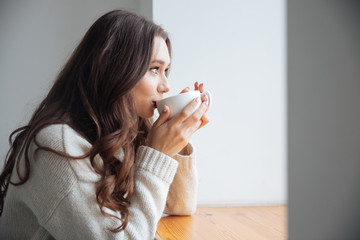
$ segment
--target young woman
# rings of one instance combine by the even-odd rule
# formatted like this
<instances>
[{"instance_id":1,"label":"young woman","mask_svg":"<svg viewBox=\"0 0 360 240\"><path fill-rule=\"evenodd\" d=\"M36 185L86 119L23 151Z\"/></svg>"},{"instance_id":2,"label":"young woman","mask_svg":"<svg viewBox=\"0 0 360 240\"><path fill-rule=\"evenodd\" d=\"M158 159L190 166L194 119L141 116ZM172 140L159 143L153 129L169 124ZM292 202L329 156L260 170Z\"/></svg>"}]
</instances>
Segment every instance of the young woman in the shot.
<instances>
[{"instance_id":1,"label":"young woman","mask_svg":"<svg viewBox=\"0 0 360 240\"><path fill-rule=\"evenodd\" d=\"M196 208L197 178L193 146L188 142L193 133L208 123L206 99L201 99L202 105L192 114L196 101L192 102L180 113L168 120L170 111L167 106L155 122L151 124L156 101L163 98L163 94L170 90L167 77L169 71L171 50L169 38L163 29L148 20L129 12L118 10L107 13L98 19L88 31L59 75L48 94L37 109L27 125L16 130L10 135L11 147L8 153L4 169L0 177L1 190L0 197L0 239L149 239L154 238L158 221L163 213L182 215L193 214ZM195 83L195 89L204 91L204 85Z\"/></svg>"}]
</instances>

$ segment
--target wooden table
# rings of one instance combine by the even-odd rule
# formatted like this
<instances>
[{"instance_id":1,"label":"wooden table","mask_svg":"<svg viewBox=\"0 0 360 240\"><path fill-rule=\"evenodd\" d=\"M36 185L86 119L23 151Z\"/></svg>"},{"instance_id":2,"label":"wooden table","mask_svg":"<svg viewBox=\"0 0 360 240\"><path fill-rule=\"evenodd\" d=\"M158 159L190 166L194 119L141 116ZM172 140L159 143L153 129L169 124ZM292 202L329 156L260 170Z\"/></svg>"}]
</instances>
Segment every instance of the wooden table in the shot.
<instances>
[{"instance_id":1,"label":"wooden table","mask_svg":"<svg viewBox=\"0 0 360 240\"><path fill-rule=\"evenodd\" d=\"M230 239L243 240L281 240L287 238L287 214L286 206L268 206L264 207L198 207L196 214L193 216L166 216L161 219L158 226L157 233L159 239L168 240L174 240L178 239L185 240L205 240L218 239L225 240Z\"/></svg>"}]
</instances>

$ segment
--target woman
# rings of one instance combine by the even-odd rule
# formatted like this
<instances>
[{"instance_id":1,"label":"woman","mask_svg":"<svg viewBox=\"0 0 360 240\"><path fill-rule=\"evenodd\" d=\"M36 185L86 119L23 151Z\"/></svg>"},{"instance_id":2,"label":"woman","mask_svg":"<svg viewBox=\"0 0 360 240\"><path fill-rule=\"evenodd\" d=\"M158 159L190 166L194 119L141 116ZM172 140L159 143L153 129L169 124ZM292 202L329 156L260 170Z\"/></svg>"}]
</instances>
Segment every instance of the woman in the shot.
<instances>
[{"instance_id":1,"label":"woman","mask_svg":"<svg viewBox=\"0 0 360 240\"><path fill-rule=\"evenodd\" d=\"M150 21L129 12L118 10L107 13L98 19L88 31L59 75L50 91L35 112L28 125L15 130L9 138L13 140L7 156L5 167L0 177L1 188L0 201L0 239L152 239L155 235L156 227L162 213L184 215L193 214L196 208L197 182L193 147L188 142L192 134L208 122L206 115L207 106L204 98L201 105L192 115L196 102L192 102L180 113L168 120L170 111L167 106L152 125L149 120L153 116L156 103L169 89L167 78L170 64L170 42L164 30ZM195 83L195 89L204 91L203 84Z\"/></svg>"}]
</instances>

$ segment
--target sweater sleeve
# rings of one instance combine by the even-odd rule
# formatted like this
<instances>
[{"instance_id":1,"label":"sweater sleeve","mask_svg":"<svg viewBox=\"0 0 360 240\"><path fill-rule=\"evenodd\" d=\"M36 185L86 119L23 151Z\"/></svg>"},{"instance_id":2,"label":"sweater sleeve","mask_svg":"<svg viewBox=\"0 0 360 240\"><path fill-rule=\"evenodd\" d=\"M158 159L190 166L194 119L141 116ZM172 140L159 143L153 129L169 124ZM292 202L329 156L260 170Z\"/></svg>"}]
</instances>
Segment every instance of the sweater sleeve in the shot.
<instances>
[{"instance_id":1,"label":"sweater sleeve","mask_svg":"<svg viewBox=\"0 0 360 240\"><path fill-rule=\"evenodd\" d=\"M176 155L175 158L179 163L179 166L173 181L171 184L168 195L165 209L164 213L171 215L191 215L195 213L197 205L197 201L198 181L197 171L195 161L195 153L193 145L190 142L187 146L187 155Z\"/></svg>"},{"instance_id":2,"label":"sweater sleeve","mask_svg":"<svg viewBox=\"0 0 360 240\"><path fill-rule=\"evenodd\" d=\"M174 159L149 147L142 146L138 149L136 162L134 191L129 210L130 214L127 226L123 231L117 233L113 233L107 229L119 227L121 223L117 218L105 216L100 212L100 208L96 200L95 192L96 184L91 181L79 180L74 183L70 191L60 202L50 217L43 225L48 232L56 239L154 239L158 222L164 210L166 199L170 184L174 177L178 164ZM104 211L113 215L120 217L119 212L114 212L109 209L104 209Z\"/></svg>"}]
</instances>

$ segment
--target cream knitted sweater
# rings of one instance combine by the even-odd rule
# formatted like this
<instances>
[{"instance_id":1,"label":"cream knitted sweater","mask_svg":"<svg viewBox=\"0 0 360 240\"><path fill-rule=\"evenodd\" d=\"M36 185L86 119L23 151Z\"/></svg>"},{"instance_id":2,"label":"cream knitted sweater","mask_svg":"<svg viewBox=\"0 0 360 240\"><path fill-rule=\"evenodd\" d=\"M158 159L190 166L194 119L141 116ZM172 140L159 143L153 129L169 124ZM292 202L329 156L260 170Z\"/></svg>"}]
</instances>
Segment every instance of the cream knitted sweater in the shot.
<instances>
[{"instance_id":1,"label":"cream knitted sweater","mask_svg":"<svg viewBox=\"0 0 360 240\"><path fill-rule=\"evenodd\" d=\"M68 240L87 239L154 239L158 221L163 213L179 215L189 215L194 213L196 209L197 177L193 147L188 145L189 156L177 155L174 159L149 147L140 146L136 154L135 187L129 210L130 212L129 222L125 230L115 234L107 229L117 227L121 224L113 217L108 217L103 215L96 200L96 185L100 178L94 171L89 159L77 160L69 160L51 152L41 150L36 152L31 160L31 168L30 177L25 184L18 186L9 185L2 216L0 218L0 239L33 239L64 239ZM36 138L40 145L68 153L73 156L81 155L90 149L91 145L68 125L56 124L47 127L40 131ZM18 181L17 174L12 174L12 181ZM116 153L118 159L122 160L122 151ZM113 212L109 209L103 209L108 212L120 216L118 212ZM33 143L31 151L37 149Z\"/></svg>"}]
</instances>

